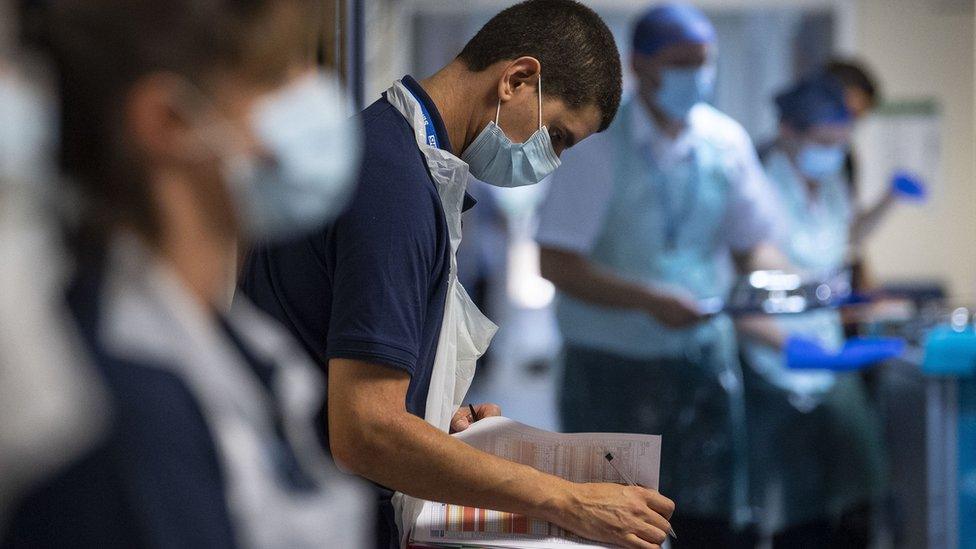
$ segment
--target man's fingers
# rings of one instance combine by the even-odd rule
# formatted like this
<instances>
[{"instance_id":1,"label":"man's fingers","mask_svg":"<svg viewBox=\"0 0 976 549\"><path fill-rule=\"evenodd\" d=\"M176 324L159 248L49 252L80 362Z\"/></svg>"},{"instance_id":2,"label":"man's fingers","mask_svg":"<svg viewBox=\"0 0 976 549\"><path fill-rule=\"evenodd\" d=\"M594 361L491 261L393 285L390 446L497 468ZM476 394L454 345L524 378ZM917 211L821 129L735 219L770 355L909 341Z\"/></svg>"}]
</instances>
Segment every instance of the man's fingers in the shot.
<instances>
[{"instance_id":1,"label":"man's fingers","mask_svg":"<svg viewBox=\"0 0 976 549\"><path fill-rule=\"evenodd\" d=\"M460 432L470 427L472 420L469 419L469 413L464 413L458 412L453 418L450 425L450 429L452 433Z\"/></svg>"},{"instance_id":2,"label":"man's fingers","mask_svg":"<svg viewBox=\"0 0 976 549\"><path fill-rule=\"evenodd\" d=\"M660 549L660 545L645 540L634 534L628 534L625 538L626 547L637 549Z\"/></svg>"},{"instance_id":3,"label":"man's fingers","mask_svg":"<svg viewBox=\"0 0 976 549\"><path fill-rule=\"evenodd\" d=\"M644 522L663 532L666 532L671 529L671 523L658 512L652 509L648 508L647 513L644 517Z\"/></svg>"},{"instance_id":4,"label":"man's fingers","mask_svg":"<svg viewBox=\"0 0 976 549\"><path fill-rule=\"evenodd\" d=\"M635 532L635 534L643 540L653 544L660 545L664 543L667 538L667 533L666 535L667 528L662 529L654 525L645 525L645 527Z\"/></svg>"},{"instance_id":5,"label":"man's fingers","mask_svg":"<svg viewBox=\"0 0 976 549\"><path fill-rule=\"evenodd\" d=\"M501 408L497 404L489 403L485 403L474 406L478 413L478 419L489 417L501 416Z\"/></svg>"},{"instance_id":6,"label":"man's fingers","mask_svg":"<svg viewBox=\"0 0 976 549\"><path fill-rule=\"evenodd\" d=\"M672 516L675 509L675 505L673 501L654 490L649 490L645 490L645 498L648 506L653 510L669 520Z\"/></svg>"}]
</instances>

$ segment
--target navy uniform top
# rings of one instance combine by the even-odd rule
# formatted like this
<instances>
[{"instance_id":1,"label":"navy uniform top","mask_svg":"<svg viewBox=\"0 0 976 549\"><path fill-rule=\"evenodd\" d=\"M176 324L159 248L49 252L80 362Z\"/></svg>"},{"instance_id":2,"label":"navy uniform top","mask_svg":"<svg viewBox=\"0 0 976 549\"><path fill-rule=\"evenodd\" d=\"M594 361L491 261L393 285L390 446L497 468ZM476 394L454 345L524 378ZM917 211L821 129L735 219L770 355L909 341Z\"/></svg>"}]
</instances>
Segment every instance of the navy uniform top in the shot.
<instances>
[{"instance_id":1,"label":"navy uniform top","mask_svg":"<svg viewBox=\"0 0 976 549\"><path fill-rule=\"evenodd\" d=\"M237 548L225 494L225 480L215 446L201 407L185 383L169 369L108 354L99 341L101 292L100 275L80 277L69 294L70 307L94 364L111 398L114 421L106 438L89 453L31 491L13 510L5 535L0 537L0 548L95 548Z\"/></svg>"},{"instance_id":2,"label":"navy uniform top","mask_svg":"<svg viewBox=\"0 0 976 549\"><path fill-rule=\"evenodd\" d=\"M359 114L365 137L364 157L357 190L348 208L335 222L310 235L282 244L258 247L249 253L241 274L240 289L254 304L287 326L326 374L330 358L354 359L402 370L411 376L405 405L408 412L423 418L445 305L450 262L450 243L446 219L436 187L409 121L383 97ZM412 77L405 76L402 82L426 108L432 120L441 149L452 150L443 120L432 100ZM381 490L380 546L395 546L397 535L389 500L390 490ZM326 410L322 411L320 431L328 445ZM465 210L475 202L466 196Z\"/></svg>"}]
</instances>

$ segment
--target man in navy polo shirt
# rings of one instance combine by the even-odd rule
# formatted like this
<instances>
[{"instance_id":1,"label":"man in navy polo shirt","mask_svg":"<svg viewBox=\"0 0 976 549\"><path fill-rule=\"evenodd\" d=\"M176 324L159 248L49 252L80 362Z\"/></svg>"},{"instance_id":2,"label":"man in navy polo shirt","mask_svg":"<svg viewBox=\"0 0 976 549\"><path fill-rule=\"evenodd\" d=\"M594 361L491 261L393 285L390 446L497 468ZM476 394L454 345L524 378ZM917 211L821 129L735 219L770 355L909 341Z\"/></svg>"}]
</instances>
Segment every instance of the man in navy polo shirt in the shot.
<instances>
[{"instance_id":1,"label":"man in navy polo shirt","mask_svg":"<svg viewBox=\"0 0 976 549\"><path fill-rule=\"evenodd\" d=\"M459 406L472 376L474 362L494 334L494 326L478 312L457 283L454 254L460 238L460 213L473 204L464 190L470 176L504 187L536 183L557 168L561 151L611 124L621 98L620 58L609 29L593 11L572 0L528 0L502 11L483 27L453 62L422 82L406 76L360 115L365 134L365 157L359 187L345 214L313 236L284 245L253 250L241 276L241 291L289 327L328 376L328 397L321 429L336 463L382 486L378 547L398 547L416 515L416 498L508 511L548 520L589 538L630 547L658 547L663 541L674 504L655 491L612 484L575 484L481 452L447 435L499 411L494 405Z\"/></svg>"}]
</instances>

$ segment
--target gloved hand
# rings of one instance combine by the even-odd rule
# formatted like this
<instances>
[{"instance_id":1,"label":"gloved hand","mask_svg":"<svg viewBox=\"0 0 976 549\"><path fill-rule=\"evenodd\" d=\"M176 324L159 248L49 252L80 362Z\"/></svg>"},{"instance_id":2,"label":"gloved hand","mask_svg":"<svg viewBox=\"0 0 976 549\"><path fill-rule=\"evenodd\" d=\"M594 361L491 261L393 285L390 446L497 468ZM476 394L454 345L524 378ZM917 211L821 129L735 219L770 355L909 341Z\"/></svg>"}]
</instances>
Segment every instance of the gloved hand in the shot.
<instances>
[{"instance_id":1,"label":"gloved hand","mask_svg":"<svg viewBox=\"0 0 976 549\"><path fill-rule=\"evenodd\" d=\"M845 307L857 305L863 305L872 303L875 299L874 295L868 293L858 292L853 292L843 297L836 299L831 302L831 305L837 307Z\"/></svg>"},{"instance_id":2,"label":"gloved hand","mask_svg":"<svg viewBox=\"0 0 976 549\"><path fill-rule=\"evenodd\" d=\"M903 354L905 349L905 341L898 338L850 338L839 351L827 351L816 341L800 337L790 337L784 347L784 353L788 368L801 370L806 369L818 369L842 372L854 371Z\"/></svg>"},{"instance_id":3,"label":"gloved hand","mask_svg":"<svg viewBox=\"0 0 976 549\"><path fill-rule=\"evenodd\" d=\"M895 197L923 202L927 199L927 188L920 178L906 171L898 171L893 174L891 182L891 191Z\"/></svg>"}]
</instances>

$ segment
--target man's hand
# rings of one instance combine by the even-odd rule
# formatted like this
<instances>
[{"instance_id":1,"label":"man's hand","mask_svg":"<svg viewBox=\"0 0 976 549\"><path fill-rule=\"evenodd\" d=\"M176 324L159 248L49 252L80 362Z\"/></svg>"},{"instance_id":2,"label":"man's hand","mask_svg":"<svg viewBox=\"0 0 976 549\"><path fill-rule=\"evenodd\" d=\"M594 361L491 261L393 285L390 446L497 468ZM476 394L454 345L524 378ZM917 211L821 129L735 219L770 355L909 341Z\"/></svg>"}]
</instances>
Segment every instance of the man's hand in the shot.
<instances>
[{"instance_id":1,"label":"man's hand","mask_svg":"<svg viewBox=\"0 0 976 549\"><path fill-rule=\"evenodd\" d=\"M669 521L674 511L674 503L656 491L634 486L606 483L571 484L569 496L560 500L555 507L554 513L546 519L587 539L614 544L629 548L648 549L657 549L665 542L670 525Z\"/></svg>"},{"instance_id":2,"label":"man's hand","mask_svg":"<svg viewBox=\"0 0 976 549\"><path fill-rule=\"evenodd\" d=\"M634 548L659 547L673 509L673 503L651 490L612 484L584 484L574 483L476 449L438 429L407 411L405 404L410 378L404 371L377 364L349 359L332 359L329 363L328 412L330 448L334 459L344 470L421 499L510 512L543 519L586 537ZM484 404L474 407L477 418L500 414L497 405ZM471 412L466 405L460 411L465 424L470 426Z\"/></svg>"},{"instance_id":3,"label":"man's hand","mask_svg":"<svg viewBox=\"0 0 976 549\"><path fill-rule=\"evenodd\" d=\"M703 312L693 298L682 294L666 292L656 292L649 299L645 310L659 322L670 328L683 328L691 326L708 318Z\"/></svg>"},{"instance_id":4,"label":"man's hand","mask_svg":"<svg viewBox=\"0 0 976 549\"><path fill-rule=\"evenodd\" d=\"M486 417L501 416L501 410L499 406L491 403L483 403L474 405L464 405L457 410L452 419L450 425L450 430L451 434L463 431L469 427L475 422ZM473 408L474 414L471 413Z\"/></svg>"}]
</instances>

